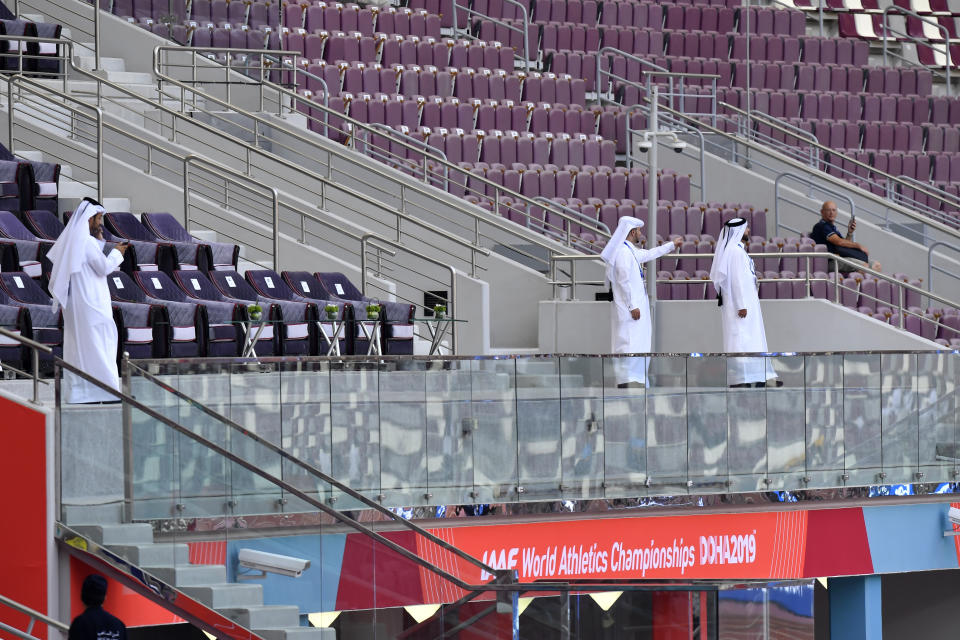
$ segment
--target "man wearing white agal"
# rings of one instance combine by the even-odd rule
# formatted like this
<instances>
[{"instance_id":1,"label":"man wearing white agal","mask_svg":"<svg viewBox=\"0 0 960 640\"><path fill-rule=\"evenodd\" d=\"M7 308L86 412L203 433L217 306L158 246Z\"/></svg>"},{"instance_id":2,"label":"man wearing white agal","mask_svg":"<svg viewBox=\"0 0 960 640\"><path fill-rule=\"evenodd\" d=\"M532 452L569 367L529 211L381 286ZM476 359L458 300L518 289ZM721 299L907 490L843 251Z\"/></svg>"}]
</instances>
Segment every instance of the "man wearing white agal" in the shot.
<instances>
[{"instance_id":1,"label":"man wearing white agal","mask_svg":"<svg viewBox=\"0 0 960 640\"><path fill-rule=\"evenodd\" d=\"M718 303L721 308L721 318L724 352L731 353L768 352L758 293L758 284L753 260L749 257L740 239L749 233L746 220L742 218L733 218L725 224L718 240L710 273L710 277L718 294ZM728 385L735 387L764 387L776 380L776 386L782 386L768 358L727 358Z\"/></svg>"},{"instance_id":2,"label":"man wearing white agal","mask_svg":"<svg viewBox=\"0 0 960 640\"><path fill-rule=\"evenodd\" d=\"M610 240L602 252L601 257L606 264L606 280L610 283L613 296L612 328L614 353L649 353L652 345L652 328L649 304L641 265L667 254L680 246L682 242L680 238L650 250L641 249L639 245L642 239L641 230L645 222L634 217L624 216L619 219L617 227ZM616 378L619 388L644 387L646 383L648 358L637 357L617 359Z\"/></svg>"},{"instance_id":3,"label":"man wearing white agal","mask_svg":"<svg viewBox=\"0 0 960 640\"><path fill-rule=\"evenodd\" d=\"M65 361L115 389L119 389L119 378L116 362L118 333L112 314L111 301L106 277L121 264L127 243L118 245L106 255L103 251L102 226L104 208L92 198L85 198L73 215L59 238L47 255L53 265L48 287L54 299L54 307L62 306L64 323L63 357ZM116 397L71 373L65 371L63 378L64 401L68 403L88 403L117 401Z\"/></svg>"}]
</instances>

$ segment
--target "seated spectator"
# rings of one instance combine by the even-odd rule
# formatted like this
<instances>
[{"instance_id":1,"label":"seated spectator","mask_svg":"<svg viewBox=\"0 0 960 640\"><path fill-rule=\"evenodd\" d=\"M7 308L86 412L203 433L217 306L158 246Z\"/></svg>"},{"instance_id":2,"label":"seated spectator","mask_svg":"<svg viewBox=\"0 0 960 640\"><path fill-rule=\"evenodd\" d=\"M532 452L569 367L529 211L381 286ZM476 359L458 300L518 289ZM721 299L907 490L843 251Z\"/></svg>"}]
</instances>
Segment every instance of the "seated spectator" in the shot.
<instances>
[{"instance_id":1,"label":"seated spectator","mask_svg":"<svg viewBox=\"0 0 960 640\"><path fill-rule=\"evenodd\" d=\"M829 252L860 263L875 270L880 271L880 262L870 263L868 252L864 246L854 241L853 237L856 226L856 219L851 217L848 227L848 237L844 237L838 230L834 223L838 212L837 205L831 201L825 201L821 209L821 219L813 228L810 234L815 243L826 245ZM841 264L839 268L840 272L848 273L857 270L849 265Z\"/></svg>"}]
</instances>

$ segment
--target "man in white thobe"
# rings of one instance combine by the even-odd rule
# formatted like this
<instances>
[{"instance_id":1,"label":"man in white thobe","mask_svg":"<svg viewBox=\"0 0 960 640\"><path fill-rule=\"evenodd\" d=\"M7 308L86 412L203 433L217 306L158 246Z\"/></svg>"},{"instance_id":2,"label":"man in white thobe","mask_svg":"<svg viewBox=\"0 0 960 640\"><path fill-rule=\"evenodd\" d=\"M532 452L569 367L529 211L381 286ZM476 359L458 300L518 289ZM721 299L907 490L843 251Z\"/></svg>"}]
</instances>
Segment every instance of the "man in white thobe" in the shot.
<instances>
[{"instance_id":1,"label":"man in white thobe","mask_svg":"<svg viewBox=\"0 0 960 640\"><path fill-rule=\"evenodd\" d=\"M748 228L745 218L734 218L725 224L717 244L710 275L718 294L718 303L721 308L721 317L724 352L732 353L768 352L758 293L758 284L753 260L749 257L741 241L744 236L748 237ZM781 386L770 361L765 358L740 358L727 359L728 385L735 387L765 387L768 381L776 381L776 386Z\"/></svg>"},{"instance_id":2,"label":"man in white thobe","mask_svg":"<svg viewBox=\"0 0 960 640\"><path fill-rule=\"evenodd\" d=\"M624 216L619 219L617 228L600 256L606 264L606 280L610 283L613 295L612 329L614 353L650 353L652 344L652 327L650 310L641 264L655 260L671 252L683 243L680 238L651 250L640 249L642 221L634 217ZM636 357L616 359L616 376L618 388L646 387L648 358Z\"/></svg>"},{"instance_id":3,"label":"man in white thobe","mask_svg":"<svg viewBox=\"0 0 960 640\"><path fill-rule=\"evenodd\" d=\"M85 198L71 218L65 229L47 255L53 265L49 285L49 289L54 299L54 307L62 306L64 326L63 357L65 361L103 383L119 391L119 379L116 361L118 338L117 328L113 318L111 300L106 277L121 264L127 243L118 245L105 256L103 250L102 227L103 207L93 199ZM70 403L116 402L118 398L66 370L63 376L64 401Z\"/></svg>"}]
</instances>

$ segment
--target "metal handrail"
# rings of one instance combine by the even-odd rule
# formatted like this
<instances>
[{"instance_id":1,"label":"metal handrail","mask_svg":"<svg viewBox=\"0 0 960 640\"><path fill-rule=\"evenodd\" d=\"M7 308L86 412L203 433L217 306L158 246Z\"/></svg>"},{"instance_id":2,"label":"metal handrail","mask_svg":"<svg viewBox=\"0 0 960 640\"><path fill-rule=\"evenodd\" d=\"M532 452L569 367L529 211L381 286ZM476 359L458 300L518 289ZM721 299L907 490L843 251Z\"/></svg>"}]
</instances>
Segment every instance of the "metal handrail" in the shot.
<instances>
[{"instance_id":1,"label":"metal handrail","mask_svg":"<svg viewBox=\"0 0 960 640\"><path fill-rule=\"evenodd\" d=\"M520 9L523 17L523 29L522 34L524 50L523 57L525 68L529 73L530 69L530 58L529 29L530 22L528 7L515 0L501 0L506 4L514 6ZM505 27L510 30L518 32L518 28L502 20L485 15L468 6L462 6L458 7L458 0L451 1L451 8L453 28L455 34L459 32L457 11L459 9L465 11L468 17L468 23L470 14L475 14L482 17L486 20ZM468 24L467 34L472 36Z\"/></svg>"},{"instance_id":2,"label":"metal handrail","mask_svg":"<svg viewBox=\"0 0 960 640\"><path fill-rule=\"evenodd\" d=\"M956 279L958 276L955 272L933 266L933 252L935 248L940 247L946 248L960 254L960 247L944 241L938 241L933 243L928 247L927 268L927 286L932 289L933 281L933 272L937 271L951 276Z\"/></svg>"},{"instance_id":3,"label":"metal handrail","mask_svg":"<svg viewBox=\"0 0 960 640\"><path fill-rule=\"evenodd\" d=\"M580 219L583 226L590 226L595 227L601 230L609 236L612 235L608 225L597 219L589 217L581 212L559 203L550 200L544 196L538 196L533 200L540 202L559 208L568 213L569 216ZM528 219L528 227L530 224L529 217Z\"/></svg>"},{"instance_id":4,"label":"metal handrail","mask_svg":"<svg viewBox=\"0 0 960 640\"><path fill-rule=\"evenodd\" d=\"M93 33L91 34L93 38L94 62L94 71L99 71L100 67L100 10L98 2L94 2L91 6L86 3L79 3L82 6L89 6L93 11ZM26 0L14 0L14 14L19 17L21 13L21 2L26 2ZM72 8L64 5L59 5L59 8L63 9L75 15L80 14ZM70 43L71 46L79 43L70 39L63 38L64 42ZM48 14L49 12L36 7L31 7L44 14ZM76 25L71 24L71 31L76 30ZM78 3L71 3L71 6L76 6Z\"/></svg>"},{"instance_id":5,"label":"metal handrail","mask_svg":"<svg viewBox=\"0 0 960 640\"><path fill-rule=\"evenodd\" d=\"M796 180L811 189L815 189L829 196L832 196L846 201L849 207L851 220L856 217L856 205L854 200L846 194L831 190L810 178L792 173L788 172L782 172L775 177L774 186L774 214L775 234L781 227L779 219L779 207L781 198L780 193L780 186L784 180ZM797 233L801 232L783 225L784 228Z\"/></svg>"},{"instance_id":6,"label":"metal handrail","mask_svg":"<svg viewBox=\"0 0 960 640\"><path fill-rule=\"evenodd\" d=\"M125 409L136 409L213 452L240 466L396 552L407 559L468 591L497 590L497 585L472 585L423 559L418 555L338 511L287 482L273 476L258 465L244 459L232 451L209 440L141 402L127 392L118 390L53 354L51 349L0 327L0 335L15 340L28 347L51 355L55 366L71 373L121 401ZM498 571L417 525L403 518L291 454L159 379L130 361L125 353L122 361L124 386L129 389L130 369L136 369L138 374L164 390L185 401L230 429L240 434L326 483L334 487L370 508L484 571L505 580L511 580L513 573Z\"/></svg>"},{"instance_id":7,"label":"metal handrail","mask_svg":"<svg viewBox=\"0 0 960 640\"><path fill-rule=\"evenodd\" d=\"M277 124L216 97L185 85L181 82L164 74L160 69L160 52L167 50L176 51L191 51L196 54L210 49L163 46L154 48L154 73L159 79L193 92L208 101L226 107L236 113L269 127ZM434 162L494 190L497 198L508 197L516 202L537 206L534 201L520 193L511 191L488 179L465 171L457 165L448 162L432 153L430 157ZM331 115L353 127L354 137L358 129L376 130L369 124L355 120L346 115L335 112L279 85L264 81L273 90L298 103L306 101L312 109L323 108L325 116ZM236 143L304 175L324 182L328 179L297 164L240 140ZM401 182L389 173L378 168L368 167L383 178L402 185L402 189L414 189L431 198L436 196L413 182ZM156 109L162 109L176 117L187 119L192 124L224 136L228 135L222 131L204 124L177 111L156 102ZM499 220L499 216L481 218L484 222L506 233L516 234L513 224ZM284 129L285 133L306 144L315 145L317 141L300 132ZM549 252L556 251L549 243L536 237L532 238L524 236L523 240L541 247ZM400 139L394 138L393 142L418 154L426 153ZM455 205L458 210L479 222L481 216L465 207ZM323 151L343 157L351 158L334 147ZM152 103L149 99L133 92L126 92L132 97ZM552 208L552 213L564 220L568 217L561 211ZM567 221L576 223L576 219Z\"/></svg>"},{"instance_id":8,"label":"metal handrail","mask_svg":"<svg viewBox=\"0 0 960 640\"><path fill-rule=\"evenodd\" d=\"M401 131L398 131L383 123L369 123L372 128L384 131L390 133L386 137L397 136L411 145L421 147L423 159L422 165L425 179L428 177L428 159L434 155L439 156L444 161L443 172L443 191L447 190L449 175L448 165L450 164L446 154L441 150L433 148L423 140L420 140ZM373 146L368 139L364 142ZM371 151L371 157L374 152Z\"/></svg>"},{"instance_id":9,"label":"metal handrail","mask_svg":"<svg viewBox=\"0 0 960 640\"><path fill-rule=\"evenodd\" d=\"M820 155L817 146L819 142L815 135L811 131L806 131L791 123L783 121L773 116L753 109L749 111L745 111L724 102L720 102L722 106L746 116L745 122L749 124L743 129L749 135L753 130L749 123L753 120L763 120L779 130L791 133L795 137L804 139L811 143L811 165L815 167L819 166L819 161Z\"/></svg>"},{"instance_id":10,"label":"metal handrail","mask_svg":"<svg viewBox=\"0 0 960 640\"><path fill-rule=\"evenodd\" d=\"M753 259L776 258L802 258L809 264L810 260L820 258L834 261L834 273L839 273L839 265L843 264L852 268L859 272L872 275L875 279L889 282L901 291L898 310L909 313L904 304L904 291L911 291L947 307L960 309L960 304L917 286L882 273L860 263L838 255L827 252L802 252L748 253ZM599 262L600 257L575 254L551 256L551 272L554 285L565 283L556 280L556 261L582 261L587 260ZM682 254L678 253L669 253L667 259L712 259L714 254L710 253ZM571 271L571 280L567 283L574 287L579 284L588 285L603 285L602 281L574 281L575 271ZM668 280L662 282L679 282L702 283L702 279ZM811 269L805 269L806 277L802 279L808 283L817 280L811 277ZM839 289L841 285L838 277L834 282Z\"/></svg>"},{"instance_id":11,"label":"metal handrail","mask_svg":"<svg viewBox=\"0 0 960 640\"><path fill-rule=\"evenodd\" d=\"M899 203L880 197L868 190L862 189L853 184L844 181L825 172L818 171L817 179L828 181L840 187L856 190L860 196L878 203L886 207L894 207L897 212L913 220L945 234L957 238L960 242L960 230L955 229L927 216L914 212ZM709 133L734 140L750 148L766 153L776 154L782 156L779 161L805 171L809 171L810 167L785 156L777 150L759 144L749 139L744 139L707 124L698 121L683 113L661 104L661 108L676 116L693 123L697 126L707 129ZM844 160L868 169L874 173L894 182L899 182L899 178L875 169L870 165L861 162L852 157L840 154L834 150L817 143L817 147L821 150L842 156ZM920 190L927 195L936 196L924 190ZM787 133L791 133L787 130L783 129Z\"/></svg>"},{"instance_id":12,"label":"metal handrail","mask_svg":"<svg viewBox=\"0 0 960 640\"><path fill-rule=\"evenodd\" d=\"M279 193L276 188L230 168L195 154L189 154L183 158L183 194L184 216L184 228L189 228L190 194L189 169L190 165L205 165L207 170L225 179L229 176L235 178L234 182L244 188L252 190L249 185L253 184L269 192L271 197L272 205L271 217L273 230L272 245L274 263L273 267L275 271L280 271L279 229L280 225L279 204Z\"/></svg>"},{"instance_id":13,"label":"metal handrail","mask_svg":"<svg viewBox=\"0 0 960 640\"><path fill-rule=\"evenodd\" d=\"M35 88L41 88L45 91L52 93L62 100L73 102L93 112L96 124L96 147L95 172L97 183L97 200L103 200L103 112L99 107L88 104L63 92L54 89L21 75L15 75L7 79L8 113L8 136L7 141L12 147L14 139L13 135L15 119L13 113L14 106L13 91L14 85L23 86L31 86L33 94L45 98L47 98ZM90 114L82 114L82 109L65 104L58 104L57 108L66 108L74 114L81 114L90 118Z\"/></svg>"},{"instance_id":14,"label":"metal handrail","mask_svg":"<svg viewBox=\"0 0 960 640\"><path fill-rule=\"evenodd\" d=\"M948 30L938 22L899 6L892 4L883 9L883 27L884 31L882 40L883 60L883 65L888 67L888 44L889 38L888 34L895 31L889 23L889 14L894 13L899 13L909 17L914 17L927 24L935 26L943 36L943 45L946 61L944 66L947 95L952 97L951 72L951 56L949 47L950 39ZM937 44L917 38L906 32L898 32L907 37L916 44L922 44L928 46L936 52ZM897 56L903 59L907 59L902 56Z\"/></svg>"},{"instance_id":15,"label":"metal handrail","mask_svg":"<svg viewBox=\"0 0 960 640\"><path fill-rule=\"evenodd\" d=\"M450 317L454 317L457 298L456 293L456 268L432 257L403 246L398 243L373 233L366 233L361 238L361 293L366 295L367 287L367 245L379 249L375 244L381 244L392 248L396 251L401 251L411 254L419 259L447 270L450 274L450 298L446 302L448 306L448 313ZM458 333L458 323L454 322L451 331L451 349L453 353L457 353Z\"/></svg>"},{"instance_id":16,"label":"metal handrail","mask_svg":"<svg viewBox=\"0 0 960 640\"><path fill-rule=\"evenodd\" d=\"M5 596L0 595L0 604L27 615L30 617L30 622L25 634L31 634L35 622L39 621L61 632L65 632L69 630L69 626L64 623L47 616L15 601ZM4 629L12 633L23 633L4 624ZM21 637L31 637L28 635Z\"/></svg>"}]
</instances>

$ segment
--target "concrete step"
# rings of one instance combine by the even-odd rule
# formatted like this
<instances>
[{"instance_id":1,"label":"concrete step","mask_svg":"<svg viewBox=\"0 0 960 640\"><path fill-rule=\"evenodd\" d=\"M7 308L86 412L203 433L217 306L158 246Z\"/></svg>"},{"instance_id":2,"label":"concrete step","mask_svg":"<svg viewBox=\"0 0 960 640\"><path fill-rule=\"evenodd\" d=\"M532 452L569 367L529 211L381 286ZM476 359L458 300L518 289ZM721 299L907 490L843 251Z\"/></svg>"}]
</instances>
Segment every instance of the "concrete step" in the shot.
<instances>
[{"instance_id":1,"label":"concrete step","mask_svg":"<svg viewBox=\"0 0 960 640\"><path fill-rule=\"evenodd\" d=\"M80 504L74 505L66 504L62 505L62 521L70 527L74 527L81 524L102 524L121 523L123 515L122 505L119 501L111 504ZM50 406L54 405L54 399L49 399L44 402Z\"/></svg>"},{"instance_id":2,"label":"concrete step","mask_svg":"<svg viewBox=\"0 0 960 640\"><path fill-rule=\"evenodd\" d=\"M15 154L17 157L33 162L43 162L43 152L35 150L17 150ZM63 173L61 168L61 175Z\"/></svg>"},{"instance_id":3,"label":"concrete step","mask_svg":"<svg viewBox=\"0 0 960 640\"><path fill-rule=\"evenodd\" d=\"M113 72L125 72L125 60L122 58L105 57L101 56L100 61L100 69L104 71ZM85 70L93 70L95 66L95 56L91 55L74 55L76 65Z\"/></svg>"},{"instance_id":4,"label":"concrete step","mask_svg":"<svg viewBox=\"0 0 960 640\"><path fill-rule=\"evenodd\" d=\"M189 548L187 544L167 543L159 543L155 544L121 545L111 545L111 551L125 558L136 566L168 566L189 564Z\"/></svg>"},{"instance_id":5,"label":"concrete step","mask_svg":"<svg viewBox=\"0 0 960 640\"><path fill-rule=\"evenodd\" d=\"M181 591L211 608L218 609L233 609L263 605L263 586L259 584L248 584L226 583L221 585L192 586L182 587Z\"/></svg>"},{"instance_id":6,"label":"concrete step","mask_svg":"<svg viewBox=\"0 0 960 640\"><path fill-rule=\"evenodd\" d=\"M192 586L218 585L226 582L226 568L221 565L190 565L186 564L179 566L144 567L144 570L167 583L177 587Z\"/></svg>"},{"instance_id":7,"label":"concrete step","mask_svg":"<svg viewBox=\"0 0 960 640\"><path fill-rule=\"evenodd\" d=\"M122 545L153 544L153 530L150 524L143 523L134 524L111 524L79 525L74 528L77 532L105 546Z\"/></svg>"},{"instance_id":8,"label":"concrete step","mask_svg":"<svg viewBox=\"0 0 960 640\"><path fill-rule=\"evenodd\" d=\"M241 626L252 630L257 629L277 629L294 628L299 626L299 610L298 606L272 605L262 605L250 607L218 609L221 614L229 618Z\"/></svg>"},{"instance_id":9,"label":"concrete step","mask_svg":"<svg viewBox=\"0 0 960 640\"><path fill-rule=\"evenodd\" d=\"M125 85L148 85L152 90L154 79L152 73L119 71L106 71L106 79L116 84Z\"/></svg>"},{"instance_id":10,"label":"concrete step","mask_svg":"<svg viewBox=\"0 0 960 640\"><path fill-rule=\"evenodd\" d=\"M337 640L336 629L328 628L296 627L294 628L270 629L255 629L252 631L265 640Z\"/></svg>"}]
</instances>

